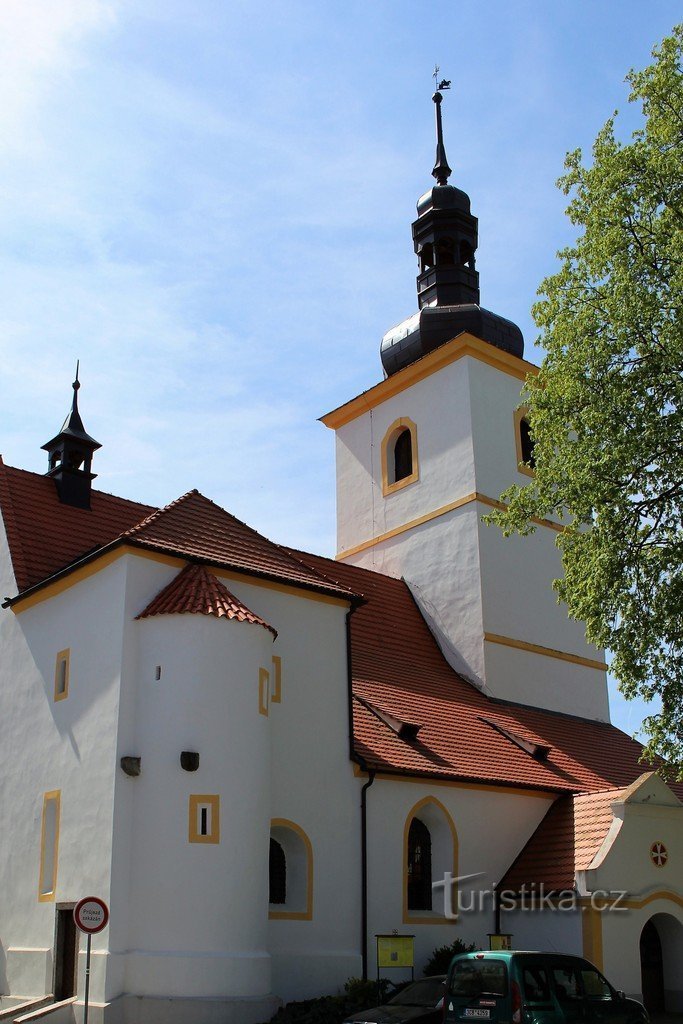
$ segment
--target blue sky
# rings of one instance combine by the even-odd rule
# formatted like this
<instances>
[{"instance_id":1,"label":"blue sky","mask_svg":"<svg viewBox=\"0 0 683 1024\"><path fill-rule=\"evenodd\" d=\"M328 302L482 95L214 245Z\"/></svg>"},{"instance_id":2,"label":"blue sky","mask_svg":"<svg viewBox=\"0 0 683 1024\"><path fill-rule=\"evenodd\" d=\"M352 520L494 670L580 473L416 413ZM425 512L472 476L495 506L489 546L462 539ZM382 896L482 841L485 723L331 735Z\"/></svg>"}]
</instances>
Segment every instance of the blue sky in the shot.
<instances>
[{"instance_id":1,"label":"blue sky","mask_svg":"<svg viewBox=\"0 0 683 1024\"><path fill-rule=\"evenodd\" d=\"M539 361L530 309L539 281L555 267L555 252L570 238L564 198L554 185L567 150L589 145L611 111L626 108L625 72L648 63L650 51L681 15L678 2L581 0L574 3L425 0L272 0L267 4L203 0L4 0L0 13L0 400L4 412L0 449L8 463L42 472L46 455L39 448L59 427L68 407L74 362L81 359L81 407L87 429L104 444L95 464L101 489L161 505L194 486L273 539L328 554L334 553L334 439L316 418L381 378L378 348L382 334L416 307L410 226L418 196L429 187L434 152L431 69L437 61L453 86L444 103L445 134L454 182L467 191L479 220L482 303L521 325L531 360ZM628 732L636 728L641 711L616 698L616 719ZM623 126L633 128L636 112L627 110Z\"/></svg>"}]
</instances>

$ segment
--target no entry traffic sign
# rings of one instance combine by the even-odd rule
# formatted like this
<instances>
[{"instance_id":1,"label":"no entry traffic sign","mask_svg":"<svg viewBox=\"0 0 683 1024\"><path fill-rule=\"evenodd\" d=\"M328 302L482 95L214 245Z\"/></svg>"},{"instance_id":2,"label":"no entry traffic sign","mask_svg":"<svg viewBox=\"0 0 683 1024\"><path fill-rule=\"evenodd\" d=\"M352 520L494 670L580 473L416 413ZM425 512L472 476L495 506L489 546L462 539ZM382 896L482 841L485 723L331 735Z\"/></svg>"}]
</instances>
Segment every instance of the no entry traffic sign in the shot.
<instances>
[{"instance_id":1,"label":"no entry traffic sign","mask_svg":"<svg viewBox=\"0 0 683 1024\"><path fill-rule=\"evenodd\" d=\"M89 935L96 934L106 927L109 917L109 910L105 902L98 897L90 896L82 899L75 905L73 913L74 921L79 929Z\"/></svg>"}]
</instances>

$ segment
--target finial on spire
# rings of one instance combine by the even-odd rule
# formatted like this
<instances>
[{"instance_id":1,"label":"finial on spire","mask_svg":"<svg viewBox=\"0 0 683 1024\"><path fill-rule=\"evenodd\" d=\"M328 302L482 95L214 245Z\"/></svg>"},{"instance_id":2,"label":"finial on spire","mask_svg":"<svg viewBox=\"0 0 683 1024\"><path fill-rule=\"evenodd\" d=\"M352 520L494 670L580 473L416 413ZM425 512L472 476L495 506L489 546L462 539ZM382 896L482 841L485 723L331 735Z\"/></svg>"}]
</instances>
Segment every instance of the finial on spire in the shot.
<instances>
[{"instance_id":1,"label":"finial on spire","mask_svg":"<svg viewBox=\"0 0 683 1024\"><path fill-rule=\"evenodd\" d=\"M75 392L80 388L79 375L79 360L77 359L76 373L75 380L72 385Z\"/></svg>"},{"instance_id":2,"label":"finial on spire","mask_svg":"<svg viewBox=\"0 0 683 1024\"><path fill-rule=\"evenodd\" d=\"M437 144L435 164L431 174L436 178L438 185L445 186L452 172L447 160L443 139L441 108L442 97L441 90L450 89L451 81L445 79L439 80L440 68L436 65L432 74L435 80L436 90L432 98L435 104Z\"/></svg>"}]
</instances>

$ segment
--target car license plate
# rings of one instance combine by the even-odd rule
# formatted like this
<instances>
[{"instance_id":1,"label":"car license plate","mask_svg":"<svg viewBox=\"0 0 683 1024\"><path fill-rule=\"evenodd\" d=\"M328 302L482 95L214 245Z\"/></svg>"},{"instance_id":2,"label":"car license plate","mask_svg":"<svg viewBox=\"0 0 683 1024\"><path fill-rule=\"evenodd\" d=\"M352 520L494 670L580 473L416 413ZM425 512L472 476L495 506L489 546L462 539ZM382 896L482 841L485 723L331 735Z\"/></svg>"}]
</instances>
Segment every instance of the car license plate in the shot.
<instances>
[{"instance_id":1,"label":"car license plate","mask_svg":"<svg viewBox=\"0 0 683 1024\"><path fill-rule=\"evenodd\" d=\"M470 1008L464 1008L464 1016L469 1018L484 1019L490 1019L490 1009Z\"/></svg>"}]
</instances>

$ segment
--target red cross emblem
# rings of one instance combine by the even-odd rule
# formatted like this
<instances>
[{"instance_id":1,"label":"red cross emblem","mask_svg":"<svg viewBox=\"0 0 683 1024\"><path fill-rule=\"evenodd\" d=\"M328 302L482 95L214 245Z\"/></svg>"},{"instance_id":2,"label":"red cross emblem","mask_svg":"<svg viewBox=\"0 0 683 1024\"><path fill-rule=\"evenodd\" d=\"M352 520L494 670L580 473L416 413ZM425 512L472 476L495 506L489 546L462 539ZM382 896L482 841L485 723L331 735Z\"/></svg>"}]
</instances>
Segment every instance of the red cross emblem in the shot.
<instances>
[{"instance_id":1,"label":"red cross emblem","mask_svg":"<svg viewBox=\"0 0 683 1024\"><path fill-rule=\"evenodd\" d=\"M650 849L650 855L651 859L656 866L662 867L667 863L668 857L668 852L665 846L662 842L654 842Z\"/></svg>"}]
</instances>

